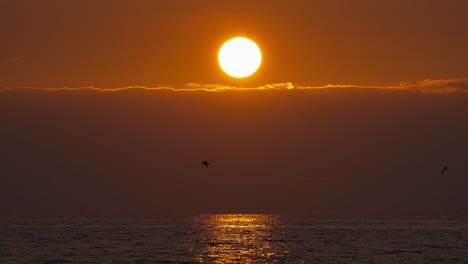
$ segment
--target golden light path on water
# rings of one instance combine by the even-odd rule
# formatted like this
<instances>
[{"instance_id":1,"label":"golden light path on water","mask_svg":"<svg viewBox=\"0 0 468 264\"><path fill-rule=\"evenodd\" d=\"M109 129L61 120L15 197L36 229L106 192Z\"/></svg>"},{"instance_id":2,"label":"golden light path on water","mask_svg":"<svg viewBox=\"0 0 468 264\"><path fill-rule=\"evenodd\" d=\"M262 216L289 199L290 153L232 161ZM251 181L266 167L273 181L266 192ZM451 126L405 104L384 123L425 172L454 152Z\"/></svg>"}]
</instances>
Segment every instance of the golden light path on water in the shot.
<instances>
[{"instance_id":1,"label":"golden light path on water","mask_svg":"<svg viewBox=\"0 0 468 264\"><path fill-rule=\"evenodd\" d=\"M201 263L274 263L280 261L288 252L287 248L284 242L284 235L281 230L279 217L274 215L256 214L224 214L220 215L201 215L196 217L195 223L200 229L200 244L204 246L195 252L194 261Z\"/></svg>"}]
</instances>

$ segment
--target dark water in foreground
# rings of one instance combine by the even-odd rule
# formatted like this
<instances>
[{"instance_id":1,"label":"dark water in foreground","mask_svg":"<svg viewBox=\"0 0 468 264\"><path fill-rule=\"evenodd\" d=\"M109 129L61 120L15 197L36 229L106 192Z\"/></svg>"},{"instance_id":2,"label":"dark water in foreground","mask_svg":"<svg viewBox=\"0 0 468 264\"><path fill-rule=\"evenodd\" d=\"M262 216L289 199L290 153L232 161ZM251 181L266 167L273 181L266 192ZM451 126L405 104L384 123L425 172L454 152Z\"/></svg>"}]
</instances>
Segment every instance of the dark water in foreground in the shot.
<instances>
[{"instance_id":1,"label":"dark water in foreground","mask_svg":"<svg viewBox=\"0 0 468 264\"><path fill-rule=\"evenodd\" d=\"M360 218L290 217L271 215L200 215L188 217L163 217L152 219L102 218L0 219L0 263L354 263L468 263L468 218L411 219L393 218Z\"/></svg>"}]
</instances>

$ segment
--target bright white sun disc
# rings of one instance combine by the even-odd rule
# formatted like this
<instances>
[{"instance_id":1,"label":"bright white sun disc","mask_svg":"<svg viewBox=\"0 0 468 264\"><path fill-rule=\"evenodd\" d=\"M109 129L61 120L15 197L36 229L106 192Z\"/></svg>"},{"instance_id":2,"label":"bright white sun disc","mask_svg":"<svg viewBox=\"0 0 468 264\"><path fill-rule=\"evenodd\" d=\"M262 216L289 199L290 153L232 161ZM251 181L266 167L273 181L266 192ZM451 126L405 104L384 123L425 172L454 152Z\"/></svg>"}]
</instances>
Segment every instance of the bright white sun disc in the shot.
<instances>
[{"instance_id":1,"label":"bright white sun disc","mask_svg":"<svg viewBox=\"0 0 468 264\"><path fill-rule=\"evenodd\" d=\"M257 71L261 63L262 57L261 52L259 48L256 43L246 38L242 37L236 37L224 43L220 49L218 55L218 61L220 66L224 72L233 77L239 78L243 78L249 76Z\"/></svg>"}]
</instances>

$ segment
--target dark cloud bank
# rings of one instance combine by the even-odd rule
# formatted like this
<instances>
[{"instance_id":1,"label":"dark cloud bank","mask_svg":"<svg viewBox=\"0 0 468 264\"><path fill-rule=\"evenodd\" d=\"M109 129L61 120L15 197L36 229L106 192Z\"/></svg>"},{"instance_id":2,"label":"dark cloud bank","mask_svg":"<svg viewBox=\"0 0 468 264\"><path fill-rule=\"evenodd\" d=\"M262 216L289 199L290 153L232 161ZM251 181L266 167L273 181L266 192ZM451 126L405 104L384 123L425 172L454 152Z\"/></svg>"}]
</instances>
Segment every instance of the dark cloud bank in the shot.
<instances>
[{"instance_id":1,"label":"dark cloud bank","mask_svg":"<svg viewBox=\"0 0 468 264\"><path fill-rule=\"evenodd\" d=\"M149 215L166 213L242 212L310 213L315 214L383 214L400 215L443 214L468 214L468 184L468 94L460 92L468 86L466 80L431 81L427 80L414 84L400 84L391 89L379 87L358 87L379 89L315 89L293 85L294 89L267 89L245 92L227 91L220 93L176 93L169 91L149 92L143 89L129 89L115 93L101 93L92 88L70 92L66 91L49 92L31 89L5 89L0 95L0 215L41 215L116 214ZM199 164L205 158L213 165L207 170ZM208 89L202 85L190 84L185 89ZM440 178L440 171L445 163L450 169ZM357 88L353 86L335 86L327 88Z\"/></svg>"}]
</instances>

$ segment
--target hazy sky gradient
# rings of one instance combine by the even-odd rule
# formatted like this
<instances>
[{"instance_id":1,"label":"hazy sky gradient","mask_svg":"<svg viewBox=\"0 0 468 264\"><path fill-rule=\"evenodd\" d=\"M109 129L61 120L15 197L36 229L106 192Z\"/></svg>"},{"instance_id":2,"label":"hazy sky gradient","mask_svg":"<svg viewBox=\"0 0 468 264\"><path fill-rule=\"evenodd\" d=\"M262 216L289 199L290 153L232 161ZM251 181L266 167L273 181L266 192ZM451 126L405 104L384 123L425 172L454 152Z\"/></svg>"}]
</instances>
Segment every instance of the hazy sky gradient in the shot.
<instances>
[{"instance_id":1,"label":"hazy sky gradient","mask_svg":"<svg viewBox=\"0 0 468 264\"><path fill-rule=\"evenodd\" d=\"M120 214L149 215L161 213L248 212L310 213L315 214L468 214L468 74L468 1L402 1L206 1L0 0L0 215L35 215ZM248 36L258 43L264 54L263 66L252 77L241 80L230 78L219 69L216 58L219 47L225 40L238 35ZM213 166L206 170L199 162L209 160ZM442 178L440 172L445 164L450 168Z\"/></svg>"}]
</instances>

